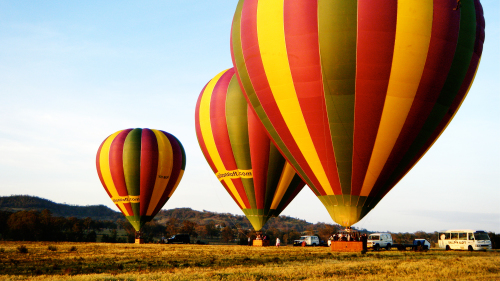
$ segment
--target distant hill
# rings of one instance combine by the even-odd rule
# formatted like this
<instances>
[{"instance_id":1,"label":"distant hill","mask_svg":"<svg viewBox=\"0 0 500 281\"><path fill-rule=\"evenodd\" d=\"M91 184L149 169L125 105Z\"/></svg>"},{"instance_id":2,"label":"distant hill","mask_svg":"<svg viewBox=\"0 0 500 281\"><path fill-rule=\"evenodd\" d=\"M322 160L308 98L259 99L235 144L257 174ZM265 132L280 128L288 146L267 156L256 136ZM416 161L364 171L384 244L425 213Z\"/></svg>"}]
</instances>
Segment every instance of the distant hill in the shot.
<instances>
[{"instance_id":1,"label":"distant hill","mask_svg":"<svg viewBox=\"0 0 500 281\"><path fill-rule=\"evenodd\" d=\"M206 210L200 211L193 210L190 208L177 208L175 209L162 210L156 215L155 220L162 224L166 223L171 218L175 218L179 220L189 220L195 222L200 225L204 225L213 222L216 224L225 224L230 226L237 225L244 229L251 229L252 227L247 218L243 215L236 215L228 213L219 213L207 211ZM272 228L291 229L289 230L303 231L314 224L299 219L286 216L278 216L280 217L270 219L265 225L265 229Z\"/></svg>"},{"instance_id":2,"label":"distant hill","mask_svg":"<svg viewBox=\"0 0 500 281\"><path fill-rule=\"evenodd\" d=\"M123 215L103 205L79 206L56 203L52 201L34 196L24 195L16 195L14 196L0 197L0 211L4 211L15 212L25 210L35 210L40 211L47 209L51 211L53 216L85 218L89 217L95 220L108 220L115 221L124 219ZM204 225L212 222L215 224L224 224L229 226L238 225L245 230L253 228L247 218L243 215L236 215L228 213L217 213L204 210L202 211L193 210L190 208L177 208L173 209L161 210L155 217L155 221L161 224L165 224L169 219L175 218L181 221L188 220L196 223L199 225ZM306 221L286 216L282 216L275 218L271 218L265 225L264 229L275 228L286 230L304 231L313 226L319 226Z\"/></svg>"},{"instance_id":3,"label":"distant hill","mask_svg":"<svg viewBox=\"0 0 500 281\"><path fill-rule=\"evenodd\" d=\"M94 220L110 220L115 221L123 218L122 214L111 209L103 205L79 206L56 203L49 200L33 196L25 195L13 195L15 196L0 197L0 210L14 212L25 210L35 210L40 211L47 209L51 211L53 216L85 218L90 217Z\"/></svg>"}]
</instances>

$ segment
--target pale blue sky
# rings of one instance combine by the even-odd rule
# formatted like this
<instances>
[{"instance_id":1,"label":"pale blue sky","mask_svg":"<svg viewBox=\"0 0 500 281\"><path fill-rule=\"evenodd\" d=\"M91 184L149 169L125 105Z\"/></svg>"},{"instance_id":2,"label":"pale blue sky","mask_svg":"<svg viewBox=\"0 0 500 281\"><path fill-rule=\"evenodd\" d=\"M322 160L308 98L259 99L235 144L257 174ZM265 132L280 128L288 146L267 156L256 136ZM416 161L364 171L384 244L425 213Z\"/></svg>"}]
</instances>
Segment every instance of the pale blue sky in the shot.
<instances>
[{"instance_id":1,"label":"pale blue sky","mask_svg":"<svg viewBox=\"0 0 500 281\"><path fill-rule=\"evenodd\" d=\"M133 127L145 127L165 130L177 136L187 150L187 164L185 175L176 192L164 208L187 207L195 209L242 214L212 173L199 148L194 129L194 110L197 97L206 83L219 72L232 66L229 45L230 27L237 0L211 1L17 1L0 1L0 196L15 194L36 195L56 202L83 205L103 204L117 210L102 188L95 169L95 154L101 142L110 134L118 130ZM450 126L416 167L356 226L373 230L401 232L422 230L431 231L453 228L471 228L500 232L500 56L500 2L496 0L482 0L486 21L486 40L481 64L470 93ZM326 210L309 189L305 188L282 214L314 222L332 222Z\"/></svg>"}]
</instances>

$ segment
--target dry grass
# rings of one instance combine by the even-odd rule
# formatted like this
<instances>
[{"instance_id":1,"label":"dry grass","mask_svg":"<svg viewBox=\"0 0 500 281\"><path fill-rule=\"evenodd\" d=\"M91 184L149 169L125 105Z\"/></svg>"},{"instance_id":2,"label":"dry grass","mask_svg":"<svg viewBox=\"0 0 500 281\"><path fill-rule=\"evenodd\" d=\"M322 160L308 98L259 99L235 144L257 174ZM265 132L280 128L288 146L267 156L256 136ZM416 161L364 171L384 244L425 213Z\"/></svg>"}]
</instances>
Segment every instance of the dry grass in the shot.
<instances>
[{"instance_id":1,"label":"dry grass","mask_svg":"<svg viewBox=\"0 0 500 281\"><path fill-rule=\"evenodd\" d=\"M466 252L433 250L426 252L405 252L391 251L369 252L365 255L353 253L333 253L326 247L307 248L297 247L282 247L278 249L274 247L258 248L242 246L180 245L167 245L151 244L147 245L88 243L0 242L0 248L4 249L0 254L0 280L208 280L345 280L488 280L500 280L500 252ZM19 253L17 248L23 245L28 249L28 253ZM48 246L57 247L57 251L50 250Z\"/></svg>"}]
</instances>

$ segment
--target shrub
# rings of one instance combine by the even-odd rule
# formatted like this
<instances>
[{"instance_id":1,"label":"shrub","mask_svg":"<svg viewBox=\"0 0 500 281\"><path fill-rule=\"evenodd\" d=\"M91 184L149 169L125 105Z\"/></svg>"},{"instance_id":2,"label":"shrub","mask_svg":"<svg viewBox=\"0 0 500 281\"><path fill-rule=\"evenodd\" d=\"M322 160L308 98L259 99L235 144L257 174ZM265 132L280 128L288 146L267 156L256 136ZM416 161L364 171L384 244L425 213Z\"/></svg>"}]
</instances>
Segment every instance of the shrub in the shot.
<instances>
[{"instance_id":1,"label":"shrub","mask_svg":"<svg viewBox=\"0 0 500 281\"><path fill-rule=\"evenodd\" d=\"M73 268L65 268L63 271L64 274L67 275L71 275L73 270L71 269Z\"/></svg>"},{"instance_id":2,"label":"shrub","mask_svg":"<svg viewBox=\"0 0 500 281\"><path fill-rule=\"evenodd\" d=\"M55 246L53 246L49 245L48 248L48 250L53 251L57 251L57 247Z\"/></svg>"},{"instance_id":3,"label":"shrub","mask_svg":"<svg viewBox=\"0 0 500 281\"><path fill-rule=\"evenodd\" d=\"M4 253L5 251L5 249L4 248L0 248L0 253Z\"/></svg>"},{"instance_id":4,"label":"shrub","mask_svg":"<svg viewBox=\"0 0 500 281\"><path fill-rule=\"evenodd\" d=\"M71 252L76 251L77 250L76 246L72 246L69 250Z\"/></svg>"},{"instance_id":5,"label":"shrub","mask_svg":"<svg viewBox=\"0 0 500 281\"><path fill-rule=\"evenodd\" d=\"M28 253L28 249L25 247L27 246L21 245L17 247L17 251L20 253Z\"/></svg>"}]
</instances>

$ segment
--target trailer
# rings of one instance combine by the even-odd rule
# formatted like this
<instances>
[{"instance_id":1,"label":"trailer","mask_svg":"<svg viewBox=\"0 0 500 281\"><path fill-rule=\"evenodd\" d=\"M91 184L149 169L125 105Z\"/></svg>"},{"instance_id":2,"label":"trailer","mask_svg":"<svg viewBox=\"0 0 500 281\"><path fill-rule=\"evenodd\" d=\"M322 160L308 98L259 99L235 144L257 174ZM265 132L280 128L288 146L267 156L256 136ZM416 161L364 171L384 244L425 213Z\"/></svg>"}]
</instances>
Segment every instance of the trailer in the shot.
<instances>
[{"instance_id":1,"label":"trailer","mask_svg":"<svg viewBox=\"0 0 500 281\"><path fill-rule=\"evenodd\" d=\"M426 251L430 249L430 242L429 242L425 239L415 239L412 244L394 244L393 247L394 247L401 251L409 250L420 251Z\"/></svg>"}]
</instances>

